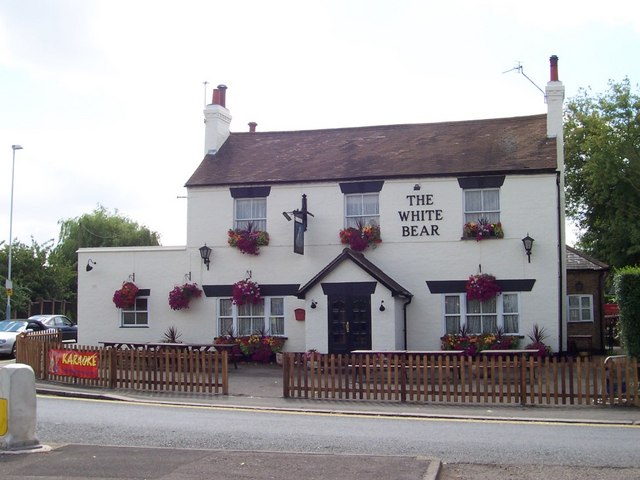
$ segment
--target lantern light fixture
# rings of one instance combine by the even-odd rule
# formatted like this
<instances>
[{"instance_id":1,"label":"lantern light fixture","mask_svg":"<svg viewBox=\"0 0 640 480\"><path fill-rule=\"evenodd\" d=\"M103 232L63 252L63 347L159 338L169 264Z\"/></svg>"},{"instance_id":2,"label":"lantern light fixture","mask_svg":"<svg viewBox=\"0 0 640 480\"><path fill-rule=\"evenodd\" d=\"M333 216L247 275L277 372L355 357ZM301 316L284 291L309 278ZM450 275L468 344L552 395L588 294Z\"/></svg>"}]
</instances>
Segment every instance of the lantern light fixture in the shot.
<instances>
[{"instance_id":1,"label":"lantern light fixture","mask_svg":"<svg viewBox=\"0 0 640 480\"><path fill-rule=\"evenodd\" d=\"M528 258L528 263L530 263L530 259L532 250L533 242L534 244L534 239L528 235L530 234L528 233L527 232L527 236L522 239L523 245Z\"/></svg>"},{"instance_id":2,"label":"lantern light fixture","mask_svg":"<svg viewBox=\"0 0 640 480\"><path fill-rule=\"evenodd\" d=\"M211 248L206 245L206 243L201 248L200 246L199 251L202 259L207 268L208 271L209 269L210 261L210 257L212 250Z\"/></svg>"}]
</instances>

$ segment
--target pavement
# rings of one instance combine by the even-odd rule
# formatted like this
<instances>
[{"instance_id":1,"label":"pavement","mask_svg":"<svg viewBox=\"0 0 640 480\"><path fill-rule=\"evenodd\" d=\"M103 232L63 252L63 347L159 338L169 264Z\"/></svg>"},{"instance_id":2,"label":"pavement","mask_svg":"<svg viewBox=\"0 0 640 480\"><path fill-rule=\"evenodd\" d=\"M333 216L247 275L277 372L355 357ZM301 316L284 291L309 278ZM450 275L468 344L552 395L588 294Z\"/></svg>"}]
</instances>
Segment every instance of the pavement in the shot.
<instances>
[{"instance_id":1,"label":"pavement","mask_svg":"<svg viewBox=\"0 0 640 480\"><path fill-rule=\"evenodd\" d=\"M181 450L80 445L53 445L20 452L0 452L0 469L3 479L34 478L53 480L73 477L69 472L82 472L81 478L138 479L168 480L194 478L239 478L287 480L297 478L328 480L358 478L377 479L438 480L443 464L438 458L368 455L331 455L290 452L252 452ZM640 408L596 406L521 406L493 404L478 405L420 404L387 402L284 398L282 388L282 369L276 365L241 364L229 372L229 395L213 395L172 392L147 392L78 387L71 385L36 382L36 392L41 395L54 395L123 401L276 411L301 411L332 414L384 416L411 418L462 419L507 422L534 422L627 425L640 425ZM13 455L28 452L46 452L46 455Z\"/></svg>"}]
</instances>

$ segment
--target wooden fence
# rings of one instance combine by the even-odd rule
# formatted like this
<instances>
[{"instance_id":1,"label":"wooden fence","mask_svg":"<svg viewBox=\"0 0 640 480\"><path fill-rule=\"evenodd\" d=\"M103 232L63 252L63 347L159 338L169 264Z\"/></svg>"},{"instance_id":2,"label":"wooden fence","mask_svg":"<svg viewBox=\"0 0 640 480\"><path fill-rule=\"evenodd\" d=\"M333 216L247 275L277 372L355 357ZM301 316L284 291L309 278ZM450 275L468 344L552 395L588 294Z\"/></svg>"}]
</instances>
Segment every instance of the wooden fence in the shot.
<instances>
[{"instance_id":1,"label":"wooden fence","mask_svg":"<svg viewBox=\"0 0 640 480\"><path fill-rule=\"evenodd\" d=\"M436 355L413 353L397 354L352 354L338 355L294 353L285 354L283 361L283 396L290 398L301 398L429 403L479 403L573 405L633 405L638 403L638 368L637 359L626 357L597 358L547 357L540 360L533 355L518 354L482 355L474 358L442 353Z\"/></svg>"},{"instance_id":2,"label":"wooden fence","mask_svg":"<svg viewBox=\"0 0 640 480\"><path fill-rule=\"evenodd\" d=\"M36 379L77 385L82 387L117 388L147 391L167 391L218 394L228 394L228 357L227 352L208 351L204 352L178 349L165 349L152 351L139 349L118 349L62 343L59 333L49 332L24 333L18 336L16 362L27 364L33 368ZM52 357L49 352L53 349L74 352L97 353L97 378L80 378L73 376L55 374L51 368Z\"/></svg>"}]
</instances>

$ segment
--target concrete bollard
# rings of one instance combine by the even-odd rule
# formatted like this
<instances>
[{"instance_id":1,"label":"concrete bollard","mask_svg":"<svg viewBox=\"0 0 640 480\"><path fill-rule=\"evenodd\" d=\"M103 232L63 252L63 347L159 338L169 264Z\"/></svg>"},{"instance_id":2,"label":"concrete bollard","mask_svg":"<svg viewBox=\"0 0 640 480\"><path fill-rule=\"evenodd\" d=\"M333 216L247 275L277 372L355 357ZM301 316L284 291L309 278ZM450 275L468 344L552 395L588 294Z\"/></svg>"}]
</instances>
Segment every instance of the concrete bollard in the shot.
<instances>
[{"instance_id":1,"label":"concrete bollard","mask_svg":"<svg viewBox=\"0 0 640 480\"><path fill-rule=\"evenodd\" d=\"M39 447L39 443L35 435L36 427L36 395L34 370L29 366L22 364L10 364L0 368L0 450L10 450Z\"/></svg>"}]
</instances>

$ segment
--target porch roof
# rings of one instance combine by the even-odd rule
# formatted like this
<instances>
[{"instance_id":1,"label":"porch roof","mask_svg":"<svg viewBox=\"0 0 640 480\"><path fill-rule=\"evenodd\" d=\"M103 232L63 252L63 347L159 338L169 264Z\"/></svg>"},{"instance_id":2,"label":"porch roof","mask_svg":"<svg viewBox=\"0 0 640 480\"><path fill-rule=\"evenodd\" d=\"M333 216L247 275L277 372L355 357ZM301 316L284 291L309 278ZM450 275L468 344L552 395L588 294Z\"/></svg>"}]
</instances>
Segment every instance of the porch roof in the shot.
<instances>
[{"instance_id":1,"label":"porch roof","mask_svg":"<svg viewBox=\"0 0 640 480\"><path fill-rule=\"evenodd\" d=\"M345 248L341 253L319 272L306 284L299 289L298 294L298 298L304 298L307 292L315 285L340 265L343 261L348 260L352 261L385 287L390 290L393 296L399 296L407 298L411 298L413 295L373 263L367 259L363 253L354 251L349 248Z\"/></svg>"}]
</instances>

